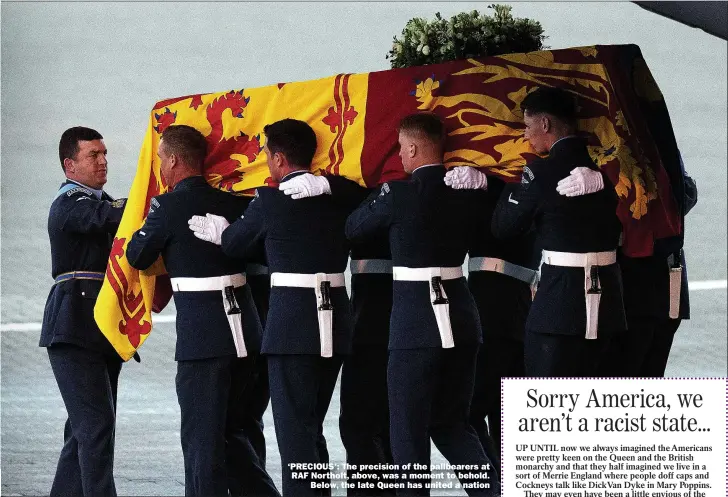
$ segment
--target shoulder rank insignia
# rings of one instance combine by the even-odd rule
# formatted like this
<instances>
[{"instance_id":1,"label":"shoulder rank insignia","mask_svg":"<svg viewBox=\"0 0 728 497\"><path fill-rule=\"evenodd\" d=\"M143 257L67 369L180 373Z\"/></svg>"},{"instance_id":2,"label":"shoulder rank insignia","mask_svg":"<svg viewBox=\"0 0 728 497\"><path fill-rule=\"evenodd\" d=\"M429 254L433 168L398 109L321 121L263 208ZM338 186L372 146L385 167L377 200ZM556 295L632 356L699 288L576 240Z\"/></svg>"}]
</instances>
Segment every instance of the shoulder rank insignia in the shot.
<instances>
[{"instance_id":1,"label":"shoulder rank insignia","mask_svg":"<svg viewBox=\"0 0 728 497\"><path fill-rule=\"evenodd\" d=\"M382 196L391 192L389 185L387 184L389 183L383 183L381 186L381 190L379 196Z\"/></svg>"}]
</instances>

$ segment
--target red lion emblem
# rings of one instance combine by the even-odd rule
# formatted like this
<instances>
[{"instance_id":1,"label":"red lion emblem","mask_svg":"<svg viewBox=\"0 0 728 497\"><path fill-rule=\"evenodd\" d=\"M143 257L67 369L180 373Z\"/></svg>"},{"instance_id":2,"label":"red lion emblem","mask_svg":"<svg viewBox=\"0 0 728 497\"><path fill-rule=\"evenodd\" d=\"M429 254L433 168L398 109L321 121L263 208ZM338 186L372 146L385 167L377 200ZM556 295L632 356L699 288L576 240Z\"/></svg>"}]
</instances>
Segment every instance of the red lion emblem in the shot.
<instances>
[{"instance_id":1,"label":"red lion emblem","mask_svg":"<svg viewBox=\"0 0 728 497\"><path fill-rule=\"evenodd\" d=\"M234 154L244 155L249 163L254 161L262 149L260 145L260 135L250 137L241 131L239 135L231 138L223 138L222 114L229 109L234 117L240 119L244 118L244 110L250 101L250 97L244 97L244 90L236 91L231 91L217 98L207 107L206 116L212 128L211 132L206 138L208 142L208 154L205 161L205 175L208 180L223 190L231 191L234 185L242 180L244 173L238 169L243 164L238 160L230 157Z\"/></svg>"},{"instance_id":2,"label":"red lion emblem","mask_svg":"<svg viewBox=\"0 0 728 497\"><path fill-rule=\"evenodd\" d=\"M136 349L140 344L142 335L148 335L151 330L151 323L142 321L146 313L141 291L135 294L130 290L129 283L119 263L119 259L124 255L124 244L127 239L115 237L113 243L106 272L106 278L115 292L123 318L119 323L118 328L119 332L127 337L131 345Z\"/></svg>"},{"instance_id":3,"label":"red lion emblem","mask_svg":"<svg viewBox=\"0 0 728 497\"><path fill-rule=\"evenodd\" d=\"M171 125L176 121L177 114L176 110L173 114L170 110L169 107L165 107L165 112L160 114L154 113L155 118L158 124L154 128L157 133L161 134L167 127Z\"/></svg>"}]
</instances>

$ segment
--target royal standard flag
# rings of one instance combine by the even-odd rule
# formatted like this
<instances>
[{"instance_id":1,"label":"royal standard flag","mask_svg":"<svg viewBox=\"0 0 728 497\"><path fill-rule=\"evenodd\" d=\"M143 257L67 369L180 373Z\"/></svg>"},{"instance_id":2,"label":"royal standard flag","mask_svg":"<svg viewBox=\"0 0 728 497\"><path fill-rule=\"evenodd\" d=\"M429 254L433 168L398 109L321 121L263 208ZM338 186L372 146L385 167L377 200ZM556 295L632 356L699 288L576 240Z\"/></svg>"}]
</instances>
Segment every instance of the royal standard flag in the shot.
<instances>
[{"instance_id":1,"label":"royal standard flag","mask_svg":"<svg viewBox=\"0 0 728 497\"><path fill-rule=\"evenodd\" d=\"M116 235L104 283L95 308L96 322L124 360L128 360L151 332L155 287L163 284L165 271L161 261L142 273L131 268L125 259L125 247L132 234L142 226L152 197L168 190L159 171L157 149L162 131L171 124L185 124L198 128L209 141L204 173L209 184L235 194L251 194L256 187L271 184L261 141L264 125L286 118L295 118L309 123L317 134L318 148L311 168L319 174L341 175L368 187L405 177L398 155L397 124L407 113L428 110L443 117L448 131L446 166L471 165L509 181L519 181L522 167L535 157L524 138L520 103L527 93L539 85L565 88L578 96L579 131L586 137L593 160L610 178L620 199L618 213L624 228L623 251L630 256L650 256L655 240L679 235L682 223L665 168L679 159L664 100L636 45L587 47L506 55L361 74L341 74L322 79L174 98L157 103L153 108L123 219Z\"/></svg>"}]
</instances>

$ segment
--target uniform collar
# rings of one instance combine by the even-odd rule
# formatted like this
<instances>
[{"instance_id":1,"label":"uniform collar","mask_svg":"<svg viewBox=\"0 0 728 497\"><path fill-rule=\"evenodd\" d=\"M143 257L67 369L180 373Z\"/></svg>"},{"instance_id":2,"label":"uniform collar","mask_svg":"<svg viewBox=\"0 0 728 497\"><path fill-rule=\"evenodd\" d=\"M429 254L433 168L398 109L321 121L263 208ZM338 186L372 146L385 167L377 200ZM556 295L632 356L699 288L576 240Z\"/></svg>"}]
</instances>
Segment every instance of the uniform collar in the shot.
<instances>
[{"instance_id":1,"label":"uniform collar","mask_svg":"<svg viewBox=\"0 0 728 497\"><path fill-rule=\"evenodd\" d=\"M203 185L207 185L207 182L204 177L199 175L188 177L180 181L174 186L173 191L182 190L186 190Z\"/></svg>"},{"instance_id":2,"label":"uniform collar","mask_svg":"<svg viewBox=\"0 0 728 497\"><path fill-rule=\"evenodd\" d=\"M312 171L305 169L299 169L301 170L296 170L289 173L282 178L281 177L280 183L284 183L283 182L293 178L294 177L301 174L309 173Z\"/></svg>"},{"instance_id":3,"label":"uniform collar","mask_svg":"<svg viewBox=\"0 0 728 497\"><path fill-rule=\"evenodd\" d=\"M557 140L553 143L549 151L549 155L550 155L566 147L573 146L578 143L581 143L582 138L577 135L568 135Z\"/></svg>"},{"instance_id":4,"label":"uniform collar","mask_svg":"<svg viewBox=\"0 0 728 497\"><path fill-rule=\"evenodd\" d=\"M444 176L445 172L444 164L429 164L418 167L412 174L413 178L419 178L423 179L440 176Z\"/></svg>"},{"instance_id":5,"label":"uniform collar","mask_svg":"<svg viewBox=\"0 0 728 497\"><path fill-rule=\"evenodd\" d=\"M68 182L73 183L89 190L95 195L98 200L101 200L102 197L104 192L103 189L95 189L88 186L77 181L66 178Z\"/></svg>"}]
</instances>

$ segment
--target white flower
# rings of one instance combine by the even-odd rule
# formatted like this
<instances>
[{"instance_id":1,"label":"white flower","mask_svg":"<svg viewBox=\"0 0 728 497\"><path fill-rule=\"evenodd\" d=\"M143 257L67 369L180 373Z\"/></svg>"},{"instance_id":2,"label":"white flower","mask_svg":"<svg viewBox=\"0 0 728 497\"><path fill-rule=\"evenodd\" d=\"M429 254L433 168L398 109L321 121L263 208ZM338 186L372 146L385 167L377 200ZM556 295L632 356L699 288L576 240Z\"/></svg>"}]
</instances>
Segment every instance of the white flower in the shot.
<instances>
[{"instance_id":1,"label":"white flower","mask_svg":"<svg viewBox=\"0 0 728 497\"><path fill-rule=\"evenodd\" d=\"M422 54L426 56L430 54L430 49L428 45L425 45L422 49Z\"/></svg>"}]
</instances>

